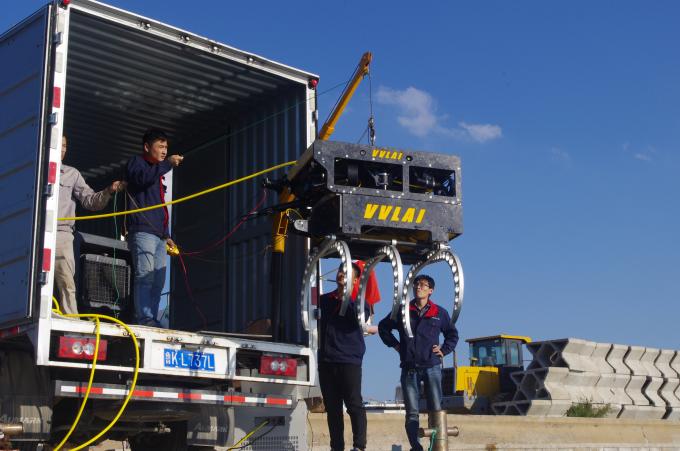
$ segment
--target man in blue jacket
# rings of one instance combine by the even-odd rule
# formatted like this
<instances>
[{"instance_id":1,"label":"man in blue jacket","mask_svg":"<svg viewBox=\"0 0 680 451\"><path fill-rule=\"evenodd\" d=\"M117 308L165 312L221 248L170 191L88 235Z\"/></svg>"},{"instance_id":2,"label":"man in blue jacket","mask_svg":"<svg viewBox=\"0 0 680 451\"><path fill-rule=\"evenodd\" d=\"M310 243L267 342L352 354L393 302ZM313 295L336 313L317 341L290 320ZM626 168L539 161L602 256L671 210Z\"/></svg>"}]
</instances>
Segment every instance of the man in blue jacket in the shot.
<instances>
[{"instance_id":1,"label":"man in blue jacket","mask_svg":"<svg viewBox=\"0 0 680 451\"><path fill-rule=\"evenodd\" d=\"M176 247L168 232L168 209L164 207L133 214L127 216L128 242L132 257L134 270L134 301L137 324L161 327L157 317L160 298L165 281L166 251L166 244L172 248ZM176 155L167 156L168 144L167 136L163 131L151 129L146 131L142 139L143 153L129 160L127 166L127 188L132 200L132 208L136 209L164 203L166 189L163 176L182 162L183 157Z\"/></svg>"},{"instance_id":2,"label":"man in blue jacket","mask_svg":"<svg viewBox=\"0 0 680 451\"><path fill-rule=\"evenodd\" d=\"M353 446L355 450L364 450L366 446L367 419L361 393L362 362L365 351L364 335L357 318L354 302L351 302L344 316L339 315L343 290L346 283L346 276L341 265L336 276L337 290L321 296L319 305L321 313L320 322L320 340L318 354L318 366L320 386L327 414L331 451L344 451L344 434L343 401L350 417L353 435ZM353 262L353 285L358 286L361 269ZM365 313L368 318L368 306Z\"/></svg>"},{"instance_id":3,"label":"man in blue jacket","mask_svg":"<svg viewBox=\"0 0 680 451\"><path fill-rule=\"evenodd\" d=\"M432 411L441 410L441 368L442 358L454 350L458 340L458 332L451 322L447 311L430 300L435 284L434 279L426 275L418 275L414 281L414 290L415 298L409 304L409 316L413 338L409 338L404 329L400 311L396 320L392 320L389 315L380 321L378 328L380 337L385 344L399 352L401 363L401 384L406 410L406 418L405 427L412 451L424 450L418 439L419 417L419 387L422 380L424 385L428 408ZM398 331L399 341L391 334L394 329ZM439 340L440 332L444 337L444 342L440 347Z\"/></svg>"}]
</instances>

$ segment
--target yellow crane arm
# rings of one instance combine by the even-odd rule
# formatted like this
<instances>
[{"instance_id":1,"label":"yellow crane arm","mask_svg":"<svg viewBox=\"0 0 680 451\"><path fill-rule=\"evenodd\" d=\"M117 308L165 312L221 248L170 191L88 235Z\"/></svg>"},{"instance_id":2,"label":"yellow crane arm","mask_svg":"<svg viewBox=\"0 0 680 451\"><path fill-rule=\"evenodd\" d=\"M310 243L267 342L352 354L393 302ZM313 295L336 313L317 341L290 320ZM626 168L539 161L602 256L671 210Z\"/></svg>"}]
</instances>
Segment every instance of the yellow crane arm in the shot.
<instances>
[{"instance_id":1,"label":"yellow crane arm","mask_svg":"<svg viewBox=\"0 0 680 451\"><path fill-rule=\"evenodd\" d=\"M327 141L334 131L336 123L346 107L360 83L369 71L369 66L372 60L372 52L367 52L363 54L358 66L350 81L333 111L319 133L318 139Z\"/></svg>"},{"instance_id":2,"label":"yellow crane arm","mask_svg":"<svg viewBox=\"0 0 680 451\"><path fill-rule=\"evenodd\" d=\"M280 291L283 269L283 256L285 252L285 248L288 224L288 217L283 211L276 214L273 224L272 260L271 264L273 293L272 298L272 308L271 319L273 340L278 341L281 333L280 322ZM317 139L328 140L334 131L335 125L363 78L368 72L372 56L371 52L365 52L362 57L357 68L328 119L322 127ZM279 194L279 202L282 204L294 201L296 197L286 185Z\"/></svg>"},{"instance_id":3,"label":"yellow crane arm","mask_svg":"<svg viewBox=\"0 0 680 451\"><path fill-rule=\"evenodd\" d=\"M327 141L334 131L336 123L346 107L363 78L369 71L369 66L372 60L372 52L365 52L362 56L360 61L353 75L351 80L345 88L338 102L319 133L318 139ZM279 212L274 219L273 228L273 251L276 253L285 253L285 240L288 224L288 220L285 212ZM292 202L295 198L288 187L284 187L279 196L279 203L285 203Z\"/></svg>"}]
</instances>

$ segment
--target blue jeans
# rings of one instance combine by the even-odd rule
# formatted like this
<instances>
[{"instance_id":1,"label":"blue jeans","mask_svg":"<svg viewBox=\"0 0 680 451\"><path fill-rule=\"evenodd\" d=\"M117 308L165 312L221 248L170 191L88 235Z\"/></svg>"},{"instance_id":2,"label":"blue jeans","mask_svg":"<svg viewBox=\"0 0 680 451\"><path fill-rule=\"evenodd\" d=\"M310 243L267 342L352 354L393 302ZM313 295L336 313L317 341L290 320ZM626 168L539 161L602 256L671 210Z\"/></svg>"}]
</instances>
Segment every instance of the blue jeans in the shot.
<instances>
[{"instance_id":1,"label":"blue jeans","mask_svg":"<svg viewBox=\"0 0 680 451\"><path fill-rule=\"evenodd\" d=\"M405 404L406 414L405 428L412 450L419 451L423 449L418 440L419 418L419 389L421 381L424 383L424 391L427 402L428 410L432 411L441 410L442 387L441 386L441 370L440 366L435 366L430 368L402 369L401 376L401 386Z\"/></svg>"},{"instance_id":2,"label":"blue jeans","mask_svg":"<svg viewBox=\"0 0 680 451\"><path fill-rule=\"evenodd\" d=\"M135 312L137 323L141 325L160 326L157 317L161 294L165 283L166 261L166 240L152 234L144 232L130 233L128 239L134 270L134 296Z\"/></svg>"}]
</instances>

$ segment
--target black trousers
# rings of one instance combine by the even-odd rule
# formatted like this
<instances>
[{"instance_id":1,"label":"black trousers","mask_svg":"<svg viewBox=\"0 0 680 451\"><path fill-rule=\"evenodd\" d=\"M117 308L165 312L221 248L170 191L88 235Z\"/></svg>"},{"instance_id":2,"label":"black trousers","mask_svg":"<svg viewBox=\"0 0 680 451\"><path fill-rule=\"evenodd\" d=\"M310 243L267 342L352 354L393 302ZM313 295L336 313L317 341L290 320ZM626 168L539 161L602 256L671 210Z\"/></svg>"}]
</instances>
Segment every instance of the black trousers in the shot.
<instances>
[{"instance_id":1,"label":"black trousers","mask_svg":"<svg viewBox=\"0 0 680 451\"><path fill-rule=\"evenodd\" d=\"M327 414L327 420L330 438L330 446L333 451L344 451L344 434L343 401L347 409L351 421L353 437L353 447L364 450L366 445L367 422L361 392L362 369L360 365L320 362L318 367L320 386Z\"/></svg>"}]
</instances>

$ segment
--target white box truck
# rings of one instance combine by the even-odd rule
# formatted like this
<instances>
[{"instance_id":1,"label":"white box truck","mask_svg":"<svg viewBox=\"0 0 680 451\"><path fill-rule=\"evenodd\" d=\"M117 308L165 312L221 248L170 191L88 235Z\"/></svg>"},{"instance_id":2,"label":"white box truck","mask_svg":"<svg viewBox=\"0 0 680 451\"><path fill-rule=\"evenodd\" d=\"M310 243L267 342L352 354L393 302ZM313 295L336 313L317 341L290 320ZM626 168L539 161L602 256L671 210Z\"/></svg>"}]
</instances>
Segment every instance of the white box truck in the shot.
<instances>
[{"instance_id":1,"label":"white box truck","mask_svg":"<svg viewBox=\"0 0 680 451\"><path fill-rule=\"evenodd\" d=\"M65 163L77 168L93 188L99 189L120 178L127 160L141 151L141 136L149 126L164 129L170 136L170 152L186 155L183 165L173 171L170 193L175 199L297 158L316 137L316 75L284 65L133 13L90 0L63 0L50 3L0 36L0 156L0 424L22 424L25 432L14 443L31 450L61 438L72 424L88 383L91 361L75 352L94 342L94 323L53 314L53 289L62 135L69 136L69 149ZM303 325L299 292L307 249L307 241L291 236L282 265L287 270L278 287L272 287L270 269L271 218L264 216L248 221L204 259L187 259L187 272L173 258L168 285L169 329L130 325L139 342L141 360L137 385L124 414L104 438L129 440L133 450L173 450L230 446L267 419L267 425L243 443L255 450L307 450L305 399L316 384L316 320L312 317ZM97 367L86 410L70 443L79 444L99 432L115 415L130 387L135 362L133 342L121 326L103 322ZM184 249L199 249L224 237L238 219L255 205L261 189L256 179L171 207L170 220L174 240ZM125 243L120 240L122 217L114 224L112 219L76 222L83 242L119 252L86 259L82 263L124 261ZM278 318L272 318L272 294L276 290L280 300ZM124 196L118 196L117 210L125 209ZM247 325L264 325L256 334ZM85 256L76 249L76 260Z\"/></svg>"}]
</instances>

